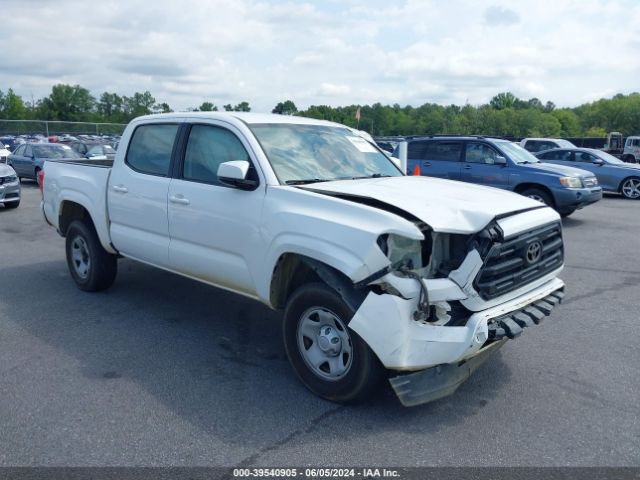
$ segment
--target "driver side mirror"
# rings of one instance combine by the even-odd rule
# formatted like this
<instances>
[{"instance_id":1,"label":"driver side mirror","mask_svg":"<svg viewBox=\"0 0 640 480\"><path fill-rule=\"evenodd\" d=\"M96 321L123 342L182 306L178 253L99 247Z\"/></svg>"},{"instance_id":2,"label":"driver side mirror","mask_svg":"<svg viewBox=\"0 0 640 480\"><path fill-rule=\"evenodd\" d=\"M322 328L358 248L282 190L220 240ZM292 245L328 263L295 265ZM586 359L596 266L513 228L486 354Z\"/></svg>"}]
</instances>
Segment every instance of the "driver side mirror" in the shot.
<instances>
[{"instance_id":1,"label":"driver side mirror","mask_svg":"<svg viewBox=\"0 0 640 480\"><path fill-rule=\"evenodd\" d=\"M604 165L605 164L604 160L600 159L595 159L593 162L593 164L600 166Z\"/></svg>"},{"instance_id":2,"label":"driver side mirror","mask_svg":"<svg viewBox=\"0 0 640 480\"><path fill-rule=\"evenodd\" d=\"M497 165L503 166L507 165L507 161L505 157L503 156L497 155L494 160L494 164Z\"/></svg>"},{"instance_id":3,"label":"driver side mirror","mask_svg":"<svg viewBox=\"0 0 640 480\"><path fill-rule=\"evenodd\" d=\"M243 190L254 190L258 185L258 181L247 179L247 175L249 171L250 165L249 161L239 160L225 162L219 165L217 173L219 181L226 185Z\"/></svg>"}]
</instances>

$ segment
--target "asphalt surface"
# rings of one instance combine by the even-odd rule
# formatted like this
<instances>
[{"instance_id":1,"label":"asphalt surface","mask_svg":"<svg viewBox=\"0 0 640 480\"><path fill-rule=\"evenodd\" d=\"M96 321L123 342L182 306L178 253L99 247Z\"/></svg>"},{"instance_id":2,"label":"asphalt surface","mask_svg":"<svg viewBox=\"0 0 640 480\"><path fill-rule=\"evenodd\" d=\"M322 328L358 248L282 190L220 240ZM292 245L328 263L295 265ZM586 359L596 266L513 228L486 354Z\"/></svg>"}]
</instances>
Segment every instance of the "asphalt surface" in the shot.
<instances>
[{"instance_id":1,"label":"asphalt surface","mask_svg":"<svg viewBox=\"0 0 640 480\"><path fill-rule=\"evenodd\" d=\"M280 333L281 317L260 304L129 260L120 260L117 282L107 292L92 294L79 291L70 279L64 257L64 241L43 220L38 208L41 195L33 183L24 182L22 205L14 211L0 207L0 466L195 466L480 466L640 466L640 347L640 203L610 196L565 220L567 299L542 325L526 330L519 339L509 342L450 398L410 409L401 406L388 386L366 405L345 408L316 398L299 383L286 361Z\"/></svg>"}]
</instances>

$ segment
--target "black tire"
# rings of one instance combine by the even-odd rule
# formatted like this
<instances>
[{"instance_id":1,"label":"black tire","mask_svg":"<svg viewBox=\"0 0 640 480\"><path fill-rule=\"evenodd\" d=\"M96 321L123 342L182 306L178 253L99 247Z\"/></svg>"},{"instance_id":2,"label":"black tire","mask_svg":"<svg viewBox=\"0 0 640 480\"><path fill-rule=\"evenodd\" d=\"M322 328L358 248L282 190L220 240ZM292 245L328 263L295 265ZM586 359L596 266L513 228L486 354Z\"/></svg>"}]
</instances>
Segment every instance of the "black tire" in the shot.
<instances>
[{"instance_id":1,"label":"black tire","mask_svg":"<svg viewBox=\"0 0 640 480\"><path fill-rule=\"evenodd\" d=\"M560 214L562 218L566 218L568 217L576 211L574 210L569 210L571 211L560 212Z\"/></svg>"},{"instance_id":2,"label":"black tire","mask_svg":"<svg viewBox=\"0 0 640 480\"><path fill-rule=\"evenodd\" d=\"M301 287L293 293L287 304L284 317L283 329L285 348L290 362L296 374L307 388L324 399L343 404L360 402L368 398L382 377L383 368L377 357L363 340L353 331L346 328L341 333L349 336L351 352L350 366L339 379L327 380L316 373L303 357L302 348L312 349L305 344L310 339L305 336L301 348L298 334L298 330L305 320L307 312L319 309L334 315L346 326L355 313L332 288L322 283L311 283ZM342 359L344 354L337 356Z\"/></svg>"},{"instance_id":3,"label":"black tire","mask_svg":"<svg viewBox=\"0 0 640 480\"><path fill-rule=\"evenodd\" d=\"M18 202L5 202L4 205L5 209L14 209L18 207L20 203L20 201L16 201Z\"/></svg>"},{"instance_id":4,"label":"black tire","mask_svg":"<svg viewBox=\"0 0 640 480\"><path fill-rule=\"evenodd\" d=\"M40 168L36 168L35 171L35 178L34 178L37 185L40 186L39 184L39 180L38 175L41 170Z\"/></svg>"},{"instance_id":5,"label":"black tire","mask_svg":"<svg viewBox=\"0 0 640 480\"><path fill-rule=\"evenodd\" d=\"M555 207L553 199L549 193L541 189L537 188L530 188L520 192L521 195L537 200L552 208L556 208Z\"/></svg>"},{"instance_id":6,"label":"black tire","mask_svg":"<svg viewBox=\"0 0 640 480\"><path fill-rule=\"evenodd\" d=\"M107 252L102 246L93 225L77 220L72 222L67 231L66 238L66 255L68 267L72 277L79 289L86 291L99 291L109 288L114 282L117 272L117 256ZM77 260L78 256L82 256L82 260ZM80 265L86 265L85 269ZM86 264L81 262L85 260Z\"/></svg>"},{"instance_id":7,"label":"black tire","mask_svg":"<svg viewBox=\"0 0 640 480\"><path fill-rule=\"evenodd\" d=\"M638 191L638 185L640 182L640 177L628 177L621 182L619 186L619 192L625 199L636 200L640 198L636 192Z\"/></svg>"}]
</instances>

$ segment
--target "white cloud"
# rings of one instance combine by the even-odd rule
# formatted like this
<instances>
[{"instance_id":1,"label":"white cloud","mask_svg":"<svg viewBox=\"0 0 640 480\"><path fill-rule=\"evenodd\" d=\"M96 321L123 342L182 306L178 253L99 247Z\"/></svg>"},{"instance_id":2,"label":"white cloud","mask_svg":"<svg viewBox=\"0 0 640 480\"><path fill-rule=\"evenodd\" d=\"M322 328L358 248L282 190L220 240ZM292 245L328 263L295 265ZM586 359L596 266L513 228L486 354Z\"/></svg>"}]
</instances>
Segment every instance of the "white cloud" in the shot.
<instances>
[{"instance_id":1,"label":"white cloud","mask_svg":"<svg viewBox=\"0 0 640 480\"><path fill-rule=\"evenodd\" d=\"M11 88L26 98L47 96L55 83L81 84L98 96L106 90L125 95L147 90L176 109L196 106L206 100L220 105L247 100L256 111L270 111L277 102L290 98L302 109L311 104L345 105L380 102L419 105L426 102L481 104L503 90L525 98L536 97L561 105L577 105L599 93L636 91L640 60L636 52L640 41L640 3L623 0L524 0L516 4L497 0L459 0L447 3L435 0L409 0L402 2L351 0L325 2L262 0L196 0L184 2L131 0L127 2L86 2L78 0L47 2L4 0L0 42L3 52L3 67L0 71L0 90Z\"/></svg>"},{"instance_id":2,"label":"white cloud","mask_svg":"<svg viewBox=\"0 0 640 480\"><path fill-rule=\"evenodd\" d=\"M329 83L322 83L318 91L318 95L323 96L333 97L340 96L346 96L351 92L351 88L347 85L337 85Z\"/></svg>"}]
</instances>

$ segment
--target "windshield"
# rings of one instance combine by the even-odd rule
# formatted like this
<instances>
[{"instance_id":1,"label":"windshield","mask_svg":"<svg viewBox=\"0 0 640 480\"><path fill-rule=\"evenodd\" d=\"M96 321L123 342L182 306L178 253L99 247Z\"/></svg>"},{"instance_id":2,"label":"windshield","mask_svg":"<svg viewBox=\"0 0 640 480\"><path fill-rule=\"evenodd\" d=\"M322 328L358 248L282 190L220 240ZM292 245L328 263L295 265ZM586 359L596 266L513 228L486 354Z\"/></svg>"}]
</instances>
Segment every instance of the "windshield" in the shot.
<instances>
[{"instance_id":1,"label":"windshield","mask_svg":"<svg viewBox=\"0 0 640 480\"><path fill-rule=\"evenodd\" d=\"M540 161L529 152L519 145L512 142L506 141L496 141L496 145L504 151L512 161L518 164L533 163L537 163Z\"/></svg>"},{"instance_id":2,"label":"windshield","mask_svg":"<svg viewBox=\"0 0 640 480\"><path fill-rule=\"evenodd\" d=\"M594 149L590 149L591 152L598 157L603 160L607 163L612 164L626 164L623 161L606 152Z\"/></svg>"},{"instance_id":3,"label":"windshield","mask_svg":"<svg viewBox=\"0 0 640 480\"><path fill-rule=\"evenodd\" d=\"M280 182L288 184L370 177L393 176L403 175L390 159L365 139L355 135L347 128L313 125L277 124L257 124L249 126L260 143Z\"/></svg>"},{"instance_id":4,"label":"windshield","mask_svg":"<svg viewBox=\"0 0 640 480\"><path fill-rule=\"evenodd\" d=\"M38 146L34 147L34 151L35 157L40 158L62 159L65 158L83 158L69 147L61 145L52 145L50 146Z\"/></svg>"},{"instance_id":5,"label":"windshield","mask_svg":"<svg viewBox=\"0 0 640 480\"><path fill-rule=\"evenodd\" d=\"M103 149L106 155L107 154L114 154L117 152L109 145L105 144L104 146L103 144Z\"/></svg>"}]
</instances>

